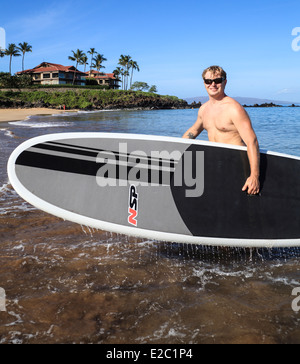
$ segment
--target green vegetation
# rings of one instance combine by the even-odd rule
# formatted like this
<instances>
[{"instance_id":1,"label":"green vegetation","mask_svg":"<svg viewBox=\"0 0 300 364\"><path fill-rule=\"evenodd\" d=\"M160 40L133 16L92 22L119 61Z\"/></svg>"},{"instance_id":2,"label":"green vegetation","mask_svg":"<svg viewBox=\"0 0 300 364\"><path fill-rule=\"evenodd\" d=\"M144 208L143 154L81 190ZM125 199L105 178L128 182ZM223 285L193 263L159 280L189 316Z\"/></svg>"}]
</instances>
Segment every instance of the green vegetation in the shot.
<instances>
[{"instance_id":1,"label":"green vegetation","mask_svg":"<svg viewBox=\"0 0 300 364\"><path fill-rule=\"evenodd\" d=\"M143 91L147 91L151 93L153 93L157 92L157 89L155 85L153 85L150 87L147 83L143 82L141 82L137 81L131 85L131 90Z\"/></svg>"},{"instance_id":2,"label":"green vegetation","mask_svg":"<svg viewBox=\"0 0 300 364\"><path fill-rule=\"evenodd\" d=\"M9 44L7 49L5 51L5 55L9 56L10 57L9 68L9 72L11 75L11 71L12 59L14 57L22 56L21 55L18 48L15 44L11 43L13 44Z\"/></svg>"},{"instance_id":3,"label":"green vegetation","mask_svg":"<svg viewBox=\"0 0 300 364\"><path fill-rule=\"evenodd\" d=\"M0 88L21 88L30 87L32 84L32 79L30 75L24 74L19 76L13 75L15 76L11 76L10 73L2 72L0 72Z\"/></svg>"},{"instance_id":4,"label":"green vegetation","mask_svg":"<svg viewBox=\"0 0 300 364\"><path fill-rule=\"evenodd\" d=\"M68 109L108 109L141 108L167 109L170 108L183 108L187 106L186 102L174 96L163 96L148 92L126 90L106 90L80 89L60 90L54 89L19 91L0 91L0 107L38 107L61 108L64 106Z\"/></svg>"},{"instance_id":5,"label":"green vegetation","mask_svg":"<svg viewBox=\"0 0 300 364\"><path fill-rule=\"evenodd\" d=\"M117 67L113 72L115 76L116 77L121 76L122 85L122 89L124 90L128 90L129 76L130 78L130 89L132 85L133 71L135 70L140 71L139 67L136 61L132 60L131 56L129 55L121 55L119 59L119 63L118 64L122 67ZM130 73L131 70L131 75Z\"/></svg>"}]
</instances>

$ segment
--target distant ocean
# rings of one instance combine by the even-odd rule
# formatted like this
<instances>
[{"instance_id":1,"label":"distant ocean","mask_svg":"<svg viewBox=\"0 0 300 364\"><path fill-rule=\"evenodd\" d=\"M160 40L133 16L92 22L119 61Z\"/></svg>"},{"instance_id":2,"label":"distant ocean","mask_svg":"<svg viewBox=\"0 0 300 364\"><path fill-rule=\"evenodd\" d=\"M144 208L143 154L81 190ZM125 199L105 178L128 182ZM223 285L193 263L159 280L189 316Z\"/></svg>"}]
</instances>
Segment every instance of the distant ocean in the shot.
<instances>
[{"instance_id":1,"label":"distant ocean","mask_svg":"<svg viewBox=\"0 0 300 364\"><path fill-rule=\"evenodd\" d=\"M278 100L262 99L258 98L246 97L234 97L235 101L236 100L243 105L245 105L252 106L256 104L260 105L266 103L272 103L276 105L285 106L296 105L300 105L300 102L295 102ZM204 96L201 96L197 97L193 97L184 99L189 103L189 104L193 102L199 102L203 103L207 101L208 101L208 97Z\"/></svg>"},{"instance_id":2,"label":"distant ocean","mask_svg":"<svg viewBox=\"0 0 300 364\"><path fill-rule=\"evenodd\" d=\"M300 343L300 316L292 308L292 290L300 286L299 249L236 249L166 243L149 240L142 240L96 230L64 221L37 210L21 199L12 189L7 179L6 166L9 155L18 145L29 138L48 133L79 132L111 132L147 134L180 137L196 120L198 110L154 110L150 111L107 111L68 113L64 115L33 117L27 120L0 125L0 286L6 292L6 312L0 312L0 343L68 343L137 344L142 343L165 344L218 343ZM300 108L251 108L247 109L258 137L262 149L300 156ZM207 134L203 133L201 139L207 139Z\"/></svg>"}]
</instances>

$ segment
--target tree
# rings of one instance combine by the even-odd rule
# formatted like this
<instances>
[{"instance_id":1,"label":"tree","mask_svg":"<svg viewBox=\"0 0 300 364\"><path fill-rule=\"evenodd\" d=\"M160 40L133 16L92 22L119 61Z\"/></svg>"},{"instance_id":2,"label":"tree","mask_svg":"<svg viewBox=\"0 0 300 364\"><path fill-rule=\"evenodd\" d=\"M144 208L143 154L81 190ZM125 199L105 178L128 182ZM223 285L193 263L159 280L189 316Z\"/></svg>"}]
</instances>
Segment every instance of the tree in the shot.
<instances>
[{"instance_id":1,"label":"tree","mask_svg":"<svg viewBox=\"0 0 300 364\"><path fill-rule=\"evenodd\" d=\"M119 59L119 60L118 64L122 67L121 68L117 67L120 69L120 73L122 78L122 90L126 89L125 88L124 83L125 85L124 78L125 62L124 57L126 56L121 55Z\"/></svg>"},{"instance_id":2,"label":"tree","mask_svg":"<svg viewBox=\"0 0 300 364\"><path fill-rule=\"evenodd\" d=\"M10 57L9 68L9 72L11 75L11 71L12 57L22 56L21 55L17 47L15 44L11 43L10 45L9 43L7 50L6 48L5 55L6 55Z\"/></svg>"},{"instance_id":3,"label":"tree","mask_svg":"<svg viewBox=\"0 0 300 364\"><path fill-rule=\"evenodd\" d=\"M93 57L94 64L93 62L92 67L95 67L99 72L101 68L105 68L106 67L102 65L102 61L103 62L108 60L103 56L104 55L98 54L97 55L94 59Z\"/></svg>"},{"instance_id":4,"label":"tree","mask_svg":"<svg viewBox=\"0 0 300 364\"><path fill-rule=\"evenodd\" d=\"M95 48L90 48L90 49L87 53L91 55L90 68L90 72L92 68L93 56L94 54L98 54L97 53L95 50Z\"/></svg>"},{"instance_id":5,"label":"tree","mask_svg":"<svg viewBox=\"0 0 300 364\"><path fill-rule=\"evenodd\" d=\"M84 72L86 72L86 67L88 64L88 59L87 55L83 54L85 55L82 57L82 63L80 64L84 65Z\"/></svg>"},{"instance_id":6,"label":"tree","mask_svg":"<svg viewBox=\"0 0 300 364\"><path fill-rule=\"evenodd\" d=\"M118 78L118 76L122 74L122 69L119 67L117 67L113 72L115 77Z\"/></svg>"},{"instance_id":7,"label":"tree","mask_svg":"<svg viewBox=\"0 0 300 364\"><path fill-rule=\"evenodd\" d=\"M145 91L149 90L150 86L145 82L140 82L136 81L136 82L132 84L131 89L134 90L141 91Z\"/></svg>"},{"instance_id":8,"label":"tree","mask_svg":"<svg viewBox=\"0 0 300 364\"><path fill-rule=\"evenodd\" d=\"M152 85L149 89L148 92L152 93L156 93L157 92L157 88L156 85Z\"/></svg>"},{"instance_id":9,"label":"tree","mask_svg":"<svg viewBox=\"0 0 300 364\"><path fill-rule=\"evenodd\" d=\"M2 51L0 47L0 58L3 58L5 56L5 52L3 50Z\"/></svg>"},{"instance_id":10,"label":"tree","mask_svg":"<svg viewBox=\"0 0 300 364\"><path fill-rule=\"evenodd\" d=\"M124 90L127 90L128 88L128 78L130 74L128 70L126 68L124 71L123 69L124 83Z\"/></svg>"},{"instance_id":11,"label":"tree","mask_svg":"<svg viewBox=\"0 0 300 364\"><path fill-rule=\"evenodd\" d=\"M136 61L130 60L129 63L129 70L131 67L131 74L130 87L130 89L132 85L133 71L136 70L139 72L140 70L138 65Z\"/></svg>"},{"instance_id":12,"label":"tree","mask_svg":"<svg viewBox=\"0 0 300 364\"><path fill-rule=\"evenodd\" d=\"M3 87L11 87L11 81L13 77L9 74L11 73L5 72L0 72L0 86Z\"/></svg>"},{"instance_id":13,"label":"tree","mask_svg":"<svg viewBox=\"0 0 300 364\"><path fill-rule=\"evenodd\" d=\"M22 88L27 87L32 85L32 79L30 75L28 74L23 74L16 76L17 75L12 76L8 73L0 72L0 86L7 88Z\"/></svg>"},{"instance_id":14,"label":"tree","mask_svg":"<svg viewBox=\"0 0 300 364\"><path fill-rule=\"evenodd\" d=\"M129 67L129 63L131 60L131 56L127 55L128 56L122 55L121 54L119 61L119 65L123 66L124 79L123 88L125 90L127 90L128 86Z\"/></svg>"},{"instance_id":15,"label":"tree","mask_svg":"<svg viewBox=\"0 0 300 364\"><path fill-rule=\"evenodd\" d=\"M19 47L16 48L23 54L22 61L22 71L24 71L24 63L25 53L32 52L32 46L27 43L28 42L22 42L24 43L19 43Z\"/></svg>"},{"instance_id":16,"label":"tree","mask_svg":"<svg viewBox=\"0 0 300 364\"><path fill-rule=\"evenodd\" d=\"M122 87L123 85L123 70L119 67L117 67L113 72L115 77L119 80L121 79L119 77L121 74L122 78Z\"/></svg>"},{"instance_id":17,"label":"tree","mask_svg":"<svg viewBox=\"0 0 300 364\"><path fill-rule=\"evenodd\" d=\"M73 86L75 82L76 75L78 64L83 64L83 58L85 55L82 50L77 49L77 50L75 53L72 49L73 56L69 56L68 59L70 59L72 61L76 62L76 65L74 73L73 82Z\"/></svg>"}]
</instances>

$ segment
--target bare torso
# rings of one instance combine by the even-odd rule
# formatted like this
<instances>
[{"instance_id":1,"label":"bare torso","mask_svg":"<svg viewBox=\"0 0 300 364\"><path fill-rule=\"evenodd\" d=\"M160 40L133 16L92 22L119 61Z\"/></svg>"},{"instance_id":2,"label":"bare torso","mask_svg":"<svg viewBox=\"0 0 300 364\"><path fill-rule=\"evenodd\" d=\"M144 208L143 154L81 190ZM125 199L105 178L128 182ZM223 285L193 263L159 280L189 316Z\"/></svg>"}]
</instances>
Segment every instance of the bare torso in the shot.
<instances>
[{"instance_id":1,"label":"bare torso","mask_svg":"<svg viewBox=\"0 0 300 364\"><path fill-rule=\"evenodd\" d=\"M232 121L231 116L229 111L231 106L233 106L236 101L231 98L227 96L221 101L215 102L209 101L203 105L200 109L200 114L202 121L203 128L208 131L208 137L210 141L214 142L225 143L244 146L245 144L242 139L236 127Z\"/></svg>"},{"instance_id":2,"label":"bare torso","mask_svg":"<svg viewBox=\"0 0 300 364\"><path fill-rule=\"evenodd\" d=\"M253 129L249 116L243 107L236 101L226 95L224 91L227 83L226 74L219 66L212 66L203 72L204 85L209 96L209 101L200 107L197 119L194 125L186 131L182 138L195 139L205 128L208 133L209 140L213 142L223 143L243 146L247 145L247 151L251 170L250 175L241 191L248 191L249 194L255 194L259 193L260 187L259 177L260 171L260 159L259 146L256 135Z\"/></svg>"}]
</instances>

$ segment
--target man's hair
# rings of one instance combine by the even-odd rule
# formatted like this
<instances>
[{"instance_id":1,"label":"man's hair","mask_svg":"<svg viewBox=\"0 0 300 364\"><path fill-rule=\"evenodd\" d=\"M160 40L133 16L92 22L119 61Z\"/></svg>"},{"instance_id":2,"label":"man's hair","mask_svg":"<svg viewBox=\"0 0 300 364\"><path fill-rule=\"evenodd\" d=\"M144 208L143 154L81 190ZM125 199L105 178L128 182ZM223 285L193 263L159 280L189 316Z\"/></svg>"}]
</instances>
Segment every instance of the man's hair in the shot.
<instances>
[{"instance_id":1,"label":"man's hair","mask_svg":"<svg viewBox=\"0 0 300 364\"><path fill-rule=\"evenodd\" d=\"M203 71L202 76L203 80L205 78L205 74L210 71L211 72L214 74L219 73L222 75L220 76L226 79L227 77L227 75L225 71L219 66L211 66L207 68Z\"/></svg>"}]
</instances>

